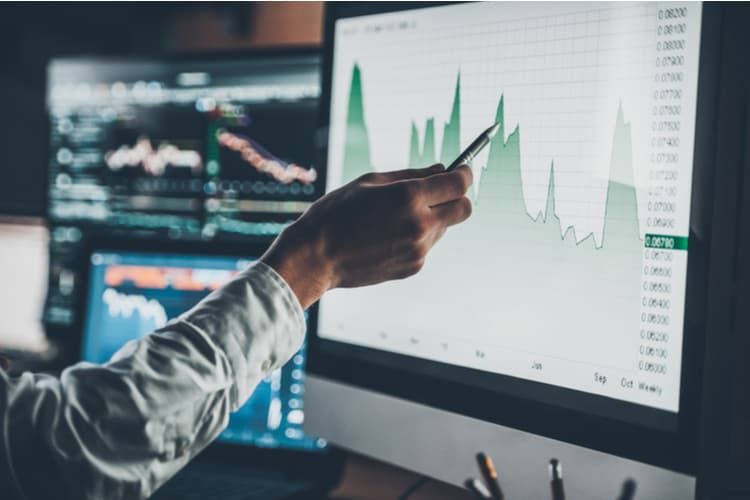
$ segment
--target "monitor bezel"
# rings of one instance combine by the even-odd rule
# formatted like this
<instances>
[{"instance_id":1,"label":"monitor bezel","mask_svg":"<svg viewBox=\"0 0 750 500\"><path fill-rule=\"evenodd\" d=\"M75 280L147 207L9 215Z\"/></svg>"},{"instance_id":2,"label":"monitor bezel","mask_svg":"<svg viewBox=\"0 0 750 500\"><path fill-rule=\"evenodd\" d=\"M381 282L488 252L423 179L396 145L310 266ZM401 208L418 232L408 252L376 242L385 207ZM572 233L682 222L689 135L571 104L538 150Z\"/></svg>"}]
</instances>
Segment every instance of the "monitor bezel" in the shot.
<instances>
[{"instance_id":1,"label":"monitor bezel","mask_svg":"<svg viewBox=\"0 0 750 500\"><path fill-rule=\"evenodd\" d=\"M701 390L702 354L706 323L708 257L710 241L710 209L713 199L713 165L718 77L718 53L720 38L720 8L704 4L702 22L690 230L680 403L676 428L668 430L590 414L544 401L531 400L432 376L402 367L417 364L436 374L455 367L399 354L323 339L312 328L308 348L308 372L322 377L525 431L686 473L694 473L696 468L697 436ZM329 4L326 10L320 109L321 136L327 137L330 116L334 26L336 19L439 5L445 3L391 3L377 2L364 4L346 3ZM327 165L327 141L321 145L319 165ZM568 389L546 386L552 394ZM475 371L463 368L466 373Z\"/></svg>"}]
</instances>

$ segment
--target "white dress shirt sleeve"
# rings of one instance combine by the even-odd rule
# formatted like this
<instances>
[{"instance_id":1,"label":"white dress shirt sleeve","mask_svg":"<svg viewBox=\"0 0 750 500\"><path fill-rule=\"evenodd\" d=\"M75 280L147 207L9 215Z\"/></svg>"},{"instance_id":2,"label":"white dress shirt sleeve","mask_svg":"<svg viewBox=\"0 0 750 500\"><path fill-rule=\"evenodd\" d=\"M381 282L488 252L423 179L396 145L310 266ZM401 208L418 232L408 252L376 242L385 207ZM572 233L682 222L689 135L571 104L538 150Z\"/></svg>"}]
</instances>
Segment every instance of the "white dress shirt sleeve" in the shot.
<instances>
[{"instance_id":1,"label":"white dress shirt sleeve","mask_svg":"<svg viewBox=\"0 0 750 500\"><path fill-rule=\"evenodd\" d=\"M305 329L304 313L295 295L275 271L261 262L255 264L190 310L146 338L128 343L102 366L82 362L65 370L59 378L29 373L11 379L0 369L0 498L41 499L145 499L226 428L229 414L239 408L266 374L283 365L302 345Z\"/></svg>"}]
</instances>

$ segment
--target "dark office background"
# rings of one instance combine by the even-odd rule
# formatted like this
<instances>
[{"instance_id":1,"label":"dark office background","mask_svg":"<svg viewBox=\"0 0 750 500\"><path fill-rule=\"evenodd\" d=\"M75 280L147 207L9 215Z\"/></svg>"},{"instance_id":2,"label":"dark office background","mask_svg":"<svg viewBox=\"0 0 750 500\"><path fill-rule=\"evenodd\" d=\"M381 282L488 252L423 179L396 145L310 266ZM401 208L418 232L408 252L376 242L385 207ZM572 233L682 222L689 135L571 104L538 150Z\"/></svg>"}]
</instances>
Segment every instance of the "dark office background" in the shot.
<instances>
[{"instance_id":1,"label":"dark office background","mask_svg":"<svg viewBox=\"0 0 750 500\"><path fill-rule=\"evenodd\" d=\"M0 5L0 101L3 105L0 126L0 215L44 216L45 205L47 129L45 111L46 66L51 58L82 55L123 56L238 50L274 46L315 46L321 43L323 2L255 3L226 3L166 4L157 3L57 4L35 3Z\"/></svg>"}]
</instances>

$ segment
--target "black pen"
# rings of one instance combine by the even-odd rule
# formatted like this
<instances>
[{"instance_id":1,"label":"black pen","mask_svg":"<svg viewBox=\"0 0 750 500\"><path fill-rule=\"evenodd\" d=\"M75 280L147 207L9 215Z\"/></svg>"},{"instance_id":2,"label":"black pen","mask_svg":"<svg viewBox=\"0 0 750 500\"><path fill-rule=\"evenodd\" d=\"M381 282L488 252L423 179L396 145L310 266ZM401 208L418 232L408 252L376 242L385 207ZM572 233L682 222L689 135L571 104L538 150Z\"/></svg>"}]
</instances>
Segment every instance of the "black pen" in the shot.
<instances>
[{"instance_id":1,"label":"black pen","mask_svg":"<svg viewBox=\"0 0 750 500\"><path fill-rule=\"evenodd\" d=\"M481 472L493 500L503 500L504 498L499 482L497 474L492 459L484 453L478 453L476 458Z\"/></svg>"},{"instance_id":2,"label":"black pen","mask_svg":"<svg viewBox=\"0 0 750 500\"><path fill-rule=\"evenodd\" d=\"M635 498L636 486L636 482L632 479L628 479L623 483L621 492L618 500L632 500Z\"/></svg>"},{"instance_id":3,"label":"black pen","mask_svg":"<svg viewBox=\"0 0 750 500\"><path fill-rule=\"evenodd\" d=\"M485 130L458 156L456 160L447 167L446 171L450 171L460 166L460 165L469 163L481 150L489 144L491 140L500 128L500 123L496 123Z\"/></svg>"},{"instance_id":4,"label":"black pen","mask_svg":"<svg viewBox=\"0 0 750 500\"><path fill-rule=\"evenodd\" d=\"M471 478L466 480L464 484L467 490L468 490L472 493L476 500L491 500L492 498L490 493L482 482L475 478Z\"/></svg>"},{"instance_id":5,"label":"black pen","mask_svg":"<svg viewBox=\"0 0 750 500\"><path fill-rule=\"evenodd\" d=\"M562 468L559 460L555 458L552 458L549 463L551 494L552 500L565 500L565 496L562 477Z\"/></svg>"}]
</instances>

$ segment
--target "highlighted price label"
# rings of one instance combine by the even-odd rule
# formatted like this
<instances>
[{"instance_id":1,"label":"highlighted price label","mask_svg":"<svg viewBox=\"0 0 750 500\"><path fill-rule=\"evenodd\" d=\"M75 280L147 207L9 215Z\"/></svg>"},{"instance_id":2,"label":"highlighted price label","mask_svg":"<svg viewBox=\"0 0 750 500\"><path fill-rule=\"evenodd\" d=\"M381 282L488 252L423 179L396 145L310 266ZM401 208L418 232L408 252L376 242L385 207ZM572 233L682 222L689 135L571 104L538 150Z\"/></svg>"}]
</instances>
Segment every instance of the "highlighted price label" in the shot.
<instances>
[{"instance_id":1,"label":"highlighted price label","mask_svg":"<svg viewBox=\"0 0 750 500\"><path fill-rule=\"evenodd\" d=\"M651 248L669 250L687 250L688 246L688 237L648 234L646 234L644 245L647 248Z\"/></svg>"}]
</instances>

